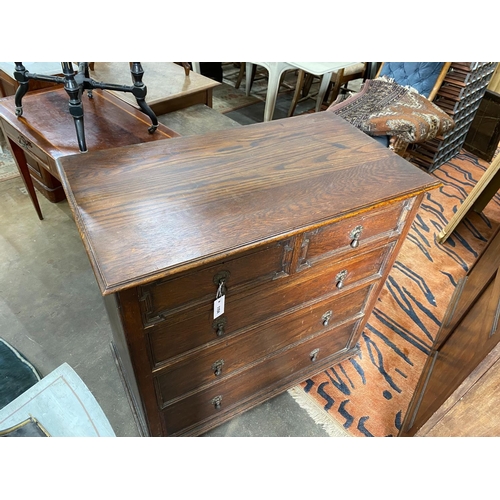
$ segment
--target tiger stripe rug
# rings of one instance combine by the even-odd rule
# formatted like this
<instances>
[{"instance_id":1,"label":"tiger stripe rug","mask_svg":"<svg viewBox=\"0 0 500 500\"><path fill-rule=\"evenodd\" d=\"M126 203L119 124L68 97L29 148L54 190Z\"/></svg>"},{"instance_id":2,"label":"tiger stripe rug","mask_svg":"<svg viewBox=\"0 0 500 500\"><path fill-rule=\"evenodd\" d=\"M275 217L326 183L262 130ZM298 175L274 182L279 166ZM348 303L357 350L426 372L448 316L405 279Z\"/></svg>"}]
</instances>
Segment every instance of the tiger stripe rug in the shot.
<instances>
[{"instance_id":1,"label":"tiger stripe rug","mask_svg":"<svg viewBox=\"0 0 500 500\"><path fill-rule=\"evenodd\" d=\"M457 227L444 244L437 243L437 237L490 164L463 150L459 154L431 174L442 182L443 186L426 194L360 339L358 355L326 370L292 389L290 393L304 407L306 399L317 407L309 413L328 431L328 419L332 420L332 427L342 427L349 436L397 436L412 395L457 283L465 275L500 223L500 194L496 194L481 214L471 212ZM318 409L325 414L317 418Z\"/></svg>"}]
</instances>

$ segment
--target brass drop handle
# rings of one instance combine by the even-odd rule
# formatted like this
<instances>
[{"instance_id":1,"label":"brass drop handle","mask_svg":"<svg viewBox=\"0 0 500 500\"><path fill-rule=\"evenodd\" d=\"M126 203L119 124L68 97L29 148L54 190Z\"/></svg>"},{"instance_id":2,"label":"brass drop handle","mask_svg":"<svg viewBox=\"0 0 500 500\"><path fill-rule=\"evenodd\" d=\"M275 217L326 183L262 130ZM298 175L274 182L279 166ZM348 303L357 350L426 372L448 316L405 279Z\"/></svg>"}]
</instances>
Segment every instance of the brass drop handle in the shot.
<instances>
[{"instance_id":1,"label":"brass drop handle","mask_svg":"<svg viewBox=\"0 0 500 500\"><path fill-rule=\"evenodd\" d=\"M310 353L310 358L312 362L315 362L319 353L319 348L315 349Z\"/></svg>"},{"instance_id":2,"label":"brass drop handle","mask_svg":"<svg viewBox=\"0 0 500 500\"><path fill-rule=\"evenodd\" d=\"M343 288L344 284L344 282L348 274L348 271L346 270L342 270L337 274L335 279L336 283L336 287L339 289Z\"/></svg>"},{"instance_id":3,"label":"brass drop handle","mask_svg":"<svg viewBox=\"0 0 500 500\"><path fill-rule=\"evenodd\" d=\"M330 309L329 311L325 312L321 318L323 326L328 326L329 322L333 315L333 313Z\"/></svg>"},{"instance_id":4,"label":"brass drop handle","mask_svg":"<svg viewBox=\"0 0 500 500\"><path fill-rule=\"evenodd\" d=\"M212 370L215 376L220 376L222 372L222 368L224 365L224 361L225 360L221 359L219 360L218 360L212 364Z\"/></svg>"},{"instance_id":5,"label":"brass drop handle","mask_svg":"<svg viewBox=\"0 0 500 500\"><path fill-rule=\"evenodd\" d=\"M213 405L216 410L218 410L221 408L222 396L223 395L218 395L211 400L211 404Z\"/></svg>"},{"instance_id":6,"label":"brass drop handle","mask_svg":"<svg viewBox=\"0 0 500 500\"><path fill-rule=\"evenodd\" d=\"M225 333L225 329L226 323L227 321L225 317L222 316L213 321L212 326L212 327L216 332L217 337L222 337Z\"/></svg>"},{"instance_id":7,"label":"brass drop handle","mask_svg":"<svg viewBox=\"0 0 500 500\"><path fill-rule=\"evenodd\" d=\"M363 226L361 225L357 225L350 233L350 237L352 241L351 240L350 246L353 248L357 248L359 245L359 239L363 230Z\"/></svg>"}]
</instances>

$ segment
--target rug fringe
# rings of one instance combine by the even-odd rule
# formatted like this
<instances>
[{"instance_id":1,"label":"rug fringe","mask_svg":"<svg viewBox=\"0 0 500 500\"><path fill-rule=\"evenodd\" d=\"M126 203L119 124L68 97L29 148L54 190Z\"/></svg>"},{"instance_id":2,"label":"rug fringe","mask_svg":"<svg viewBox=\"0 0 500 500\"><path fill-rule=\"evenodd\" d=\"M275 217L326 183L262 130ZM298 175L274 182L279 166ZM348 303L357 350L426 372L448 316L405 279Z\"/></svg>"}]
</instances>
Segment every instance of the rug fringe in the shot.
<instances>
[{"instance_id":1,"label":"rug fringe","mask_svg":"<svg viewBox=\"0 0 500 500\"><path fill-rule=\"evenodd\" d=\"M295 386L288 390L288 392L294 399L298 403L300 407L306 410L310 417L319 425L321 425L330 437L353 437L345 428L331 417L327 413L322 406L319 405L317 401L308 394L299 386Z\"/></svg>"}]
</instances>

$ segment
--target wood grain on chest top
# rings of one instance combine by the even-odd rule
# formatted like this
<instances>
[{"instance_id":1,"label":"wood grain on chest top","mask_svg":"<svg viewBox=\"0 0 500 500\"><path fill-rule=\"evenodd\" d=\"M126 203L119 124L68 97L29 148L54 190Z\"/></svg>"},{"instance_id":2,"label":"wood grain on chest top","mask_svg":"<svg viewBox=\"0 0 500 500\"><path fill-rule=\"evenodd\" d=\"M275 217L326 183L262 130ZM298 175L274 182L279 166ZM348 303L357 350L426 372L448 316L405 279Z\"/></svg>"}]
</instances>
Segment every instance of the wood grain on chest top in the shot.
<instances>
[{"instance_id":1,"label":"wood grain on chest top","mask_svg":"<svg viewBox=\"0 0 500 500\"><path fill-rule=\"evenodd\" d=\"M255 244L293 234L306 226L318 226L349 214L372 208L394 198L395 192L401 198L435 187L438 182L334 115L324 112L198 136L171 139L153 144L142 144L59 159L58 166L63 182L102 291L106 294L168 275L172 269L178 270L201 264Z\"/></svg>"}]
</instances>

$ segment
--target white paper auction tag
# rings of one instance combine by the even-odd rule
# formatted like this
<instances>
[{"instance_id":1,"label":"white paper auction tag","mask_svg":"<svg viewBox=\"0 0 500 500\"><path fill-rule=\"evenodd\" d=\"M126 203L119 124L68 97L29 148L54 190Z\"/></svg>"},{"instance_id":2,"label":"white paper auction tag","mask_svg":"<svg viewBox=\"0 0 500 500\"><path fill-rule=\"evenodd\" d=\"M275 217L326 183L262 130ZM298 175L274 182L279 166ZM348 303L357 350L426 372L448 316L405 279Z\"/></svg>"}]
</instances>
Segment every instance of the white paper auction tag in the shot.
<instances>
[{"instance_id":1,"label":"white paper auction tag","mask_svg":"<svg viewBox=\"0 0 500 500\"><path fill-rule=\"evenodd\" d=\"M225 295L222 295L214 301L214 315L213 317L214 319L218 317L224 313L225 301Z\"/></svg>"}]
</instances>

